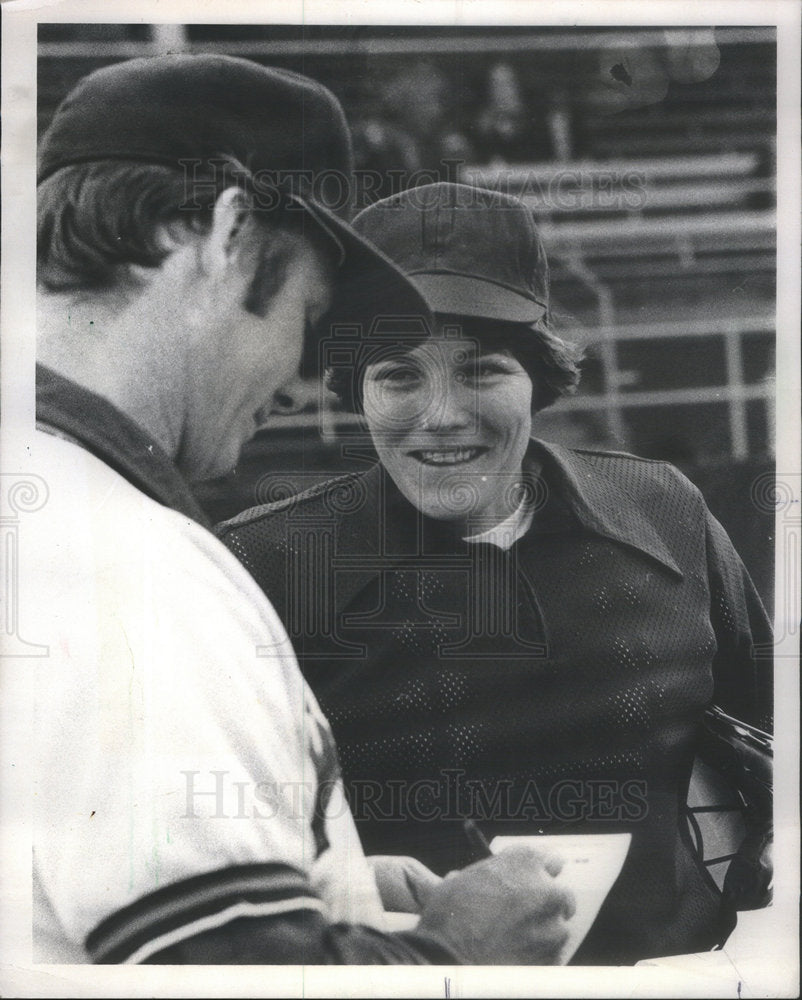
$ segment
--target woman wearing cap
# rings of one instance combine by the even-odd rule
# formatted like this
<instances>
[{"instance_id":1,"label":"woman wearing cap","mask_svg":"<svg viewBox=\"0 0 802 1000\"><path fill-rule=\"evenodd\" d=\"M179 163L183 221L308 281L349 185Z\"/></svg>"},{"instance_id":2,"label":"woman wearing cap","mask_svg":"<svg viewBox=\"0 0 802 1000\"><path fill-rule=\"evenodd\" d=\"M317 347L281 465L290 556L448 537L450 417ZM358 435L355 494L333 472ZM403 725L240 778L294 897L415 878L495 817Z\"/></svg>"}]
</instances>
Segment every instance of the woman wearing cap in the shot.
<instances>
[{"instance_id":1,"label":"woman wearing cap","mask_svg":"<svg viewBox=\"0 0 802 1000\"><path fill-rule=\"evenodd\" d=\"M721 895L690 849L682 811L704 710L713 700L735 716L765 728L771 710L770 661L755 661L754 647L770 643L767 619L741 561L695 488L672 466L617 453L573 451L534 438L536 413L576 386L576 352L548 330L548 264L531 215L516 198L456 185L438 184L410 190L367 208L354 224L413 280L435 314L434 327L384 316L352 343L337 340L329 383L345 404L361 414L380 462L361 474L344 476L287 500L250 510L222 526L221 535L261 584L285 621L304 670L333 727L353 810L367 853L414 855L441 874L473 860L461 821L472 817L487 834L626 832L632 837L624 868L573 962L623 965L650 956L701 951L720 939Z\"/></svg>"}]
</instances>

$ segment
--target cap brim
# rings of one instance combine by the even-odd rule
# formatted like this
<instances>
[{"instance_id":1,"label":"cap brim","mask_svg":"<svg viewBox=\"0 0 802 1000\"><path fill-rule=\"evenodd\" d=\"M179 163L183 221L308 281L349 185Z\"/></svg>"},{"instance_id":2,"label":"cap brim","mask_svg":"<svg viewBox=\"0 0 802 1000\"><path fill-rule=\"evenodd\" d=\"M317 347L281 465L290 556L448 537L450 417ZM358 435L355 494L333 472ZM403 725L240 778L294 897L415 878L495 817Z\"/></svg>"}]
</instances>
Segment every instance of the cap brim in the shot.
<instances>
[{"instance_id":1,"label":"cap brim","mask_svg":"<svg viewBox=\"0 0 802 1000\"><path fill-rule=\"evenodd\" d=\"M381 321L394 320L418 323L428 331L432 326L432 310L418 288L390 259L330 210L315 201L297 199L303 208L334 241L341 251L333 300L325 321L329 329L332 325L359 326L363 336L368 335Z\"/></svg>"},{"instance_id":2,"label":"cap brim","mask_svg":"<svg viewBox=\"0 0 802 1000\"><path fill-rule=\"evenodd\" d=\"M524 323L532 323L542 318L547 311L545 305L496 283L474 276L437 272L433 273L414 273L410 277L424 297L429 307L433 312Z\"/></svg>"}]
</instances>

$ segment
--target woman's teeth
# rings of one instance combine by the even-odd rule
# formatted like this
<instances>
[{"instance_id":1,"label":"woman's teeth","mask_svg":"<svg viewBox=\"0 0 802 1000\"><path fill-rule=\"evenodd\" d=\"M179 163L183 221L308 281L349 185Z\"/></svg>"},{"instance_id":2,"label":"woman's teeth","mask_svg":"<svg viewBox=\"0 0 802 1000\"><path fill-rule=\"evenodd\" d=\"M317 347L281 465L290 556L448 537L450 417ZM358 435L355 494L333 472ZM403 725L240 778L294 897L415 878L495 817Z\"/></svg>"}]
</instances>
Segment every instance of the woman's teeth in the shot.
<instances>
[{"instance_id":1,"label":"woman's teeth","mask_svg":"<svg viewBox=\"0 0 802 1000\"><path fill-rule=\"evenodd\" d=\"M479 448L463 448L445 451L439 450L430 450L417 452L420 461L427 464L442 465L451 465L469 461L476 457L479 453Z\"/></svg>"}]
</instances>

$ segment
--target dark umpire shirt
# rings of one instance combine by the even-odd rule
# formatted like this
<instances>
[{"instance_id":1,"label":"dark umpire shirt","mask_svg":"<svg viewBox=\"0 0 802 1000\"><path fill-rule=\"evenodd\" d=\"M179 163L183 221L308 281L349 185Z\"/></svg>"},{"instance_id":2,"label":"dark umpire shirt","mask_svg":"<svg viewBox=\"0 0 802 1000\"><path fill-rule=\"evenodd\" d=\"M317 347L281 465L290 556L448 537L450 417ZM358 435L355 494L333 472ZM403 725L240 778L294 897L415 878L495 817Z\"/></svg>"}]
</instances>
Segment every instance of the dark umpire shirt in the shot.
<instances>
[{"instance_id":1,"label":"dark umpire shirt","mask_svg":"<svg viewBox=\"0 0 802 1000\"><path fill-rule=\"evenodd\" d=\"M647 957L705 950L719 938L720 896L691 847L683 813L702 714L712 699L731 714L766 730L771 710L771 636L765 612L740 560L696 488L672 466L623 454L577 451L533 441L525 467L534 516L531 529L508 550L463 542L445 524L427 519L406 502L380 467L331 481L285 501L249 510L219 527L219 534L255 577L284 620L304 671L334 729L352 807L366 853L413 854L440 874L473 860L461 830L461 818L471 815L489 835L629 831L633 838L623 870L573 962L623 965Z\"/></svg>"}]
</instances>

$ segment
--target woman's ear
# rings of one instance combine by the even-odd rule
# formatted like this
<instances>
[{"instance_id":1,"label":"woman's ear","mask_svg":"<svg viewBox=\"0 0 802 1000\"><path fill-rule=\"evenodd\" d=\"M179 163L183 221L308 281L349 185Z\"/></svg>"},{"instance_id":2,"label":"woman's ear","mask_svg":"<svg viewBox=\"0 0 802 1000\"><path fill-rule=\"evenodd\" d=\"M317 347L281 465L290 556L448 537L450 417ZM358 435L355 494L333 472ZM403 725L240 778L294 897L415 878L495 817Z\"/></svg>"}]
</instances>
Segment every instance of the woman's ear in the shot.
<instances>
[{"instance_id":1,"label":"woman's ear","mask_svg":"<svg viewBox=\"0 0 802 1000\"><path fill-rule=\"evenodd\" d=\"M213 209L212 224L204 240L202 254L202 263L205 271L210 274L221 273L227 269L240 247L244 229L250 216L251 206L249 198L240 188L233 186L224 189L218 197Z\"/></svg>"}]
</instances>

